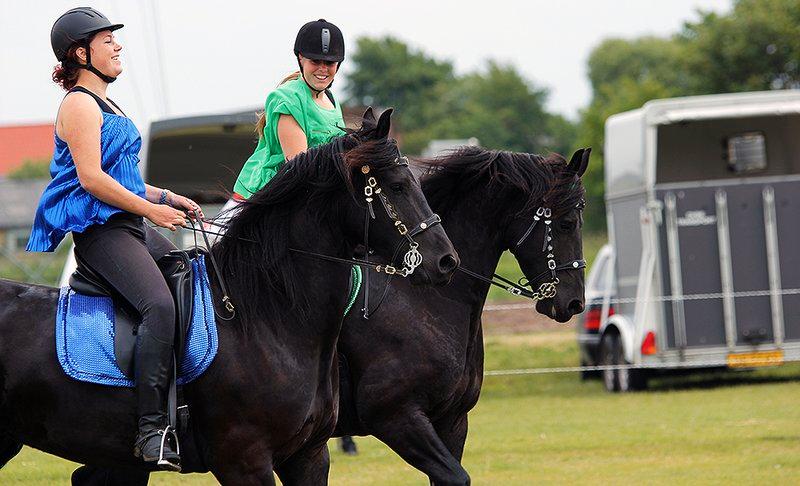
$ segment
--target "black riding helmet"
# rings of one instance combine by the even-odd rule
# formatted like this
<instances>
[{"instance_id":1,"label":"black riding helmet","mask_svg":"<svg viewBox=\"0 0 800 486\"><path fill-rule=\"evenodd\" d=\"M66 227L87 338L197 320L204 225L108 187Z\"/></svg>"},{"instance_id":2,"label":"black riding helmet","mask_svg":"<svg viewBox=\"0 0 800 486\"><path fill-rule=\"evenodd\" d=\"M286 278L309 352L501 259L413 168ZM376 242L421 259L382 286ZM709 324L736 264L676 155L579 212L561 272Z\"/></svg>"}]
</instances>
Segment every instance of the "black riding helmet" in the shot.
<instances>
[{"instance_id":1,"label":"black riding helmet","mask_svg":"<svg viewBox=\"0 0 800 486\"><path fill-rule=\"evenodd\" d=\"M109 84L117 78L103 74L91 64L91 58L89 43L94 34L107 30L113 31L122 28L124 24L112 24L106 16L91 7L79 7L70 10L59 17L54 24L51 31L51 45L57 60L69 66L86 69L92 72ZM67 59L67 54L70 48L76 43L86 48L87 63L85 65L76 63Z\"/></svg>"},{"instance_id":2,"label":"black riding helmet","mask_svg":"<svg viewBox=\"0 0 800 486\"><path fill-rule=\"evenodd\" d=\"M301 54L308 59L333 62L337 62L337 70L345 56L345 48L343 36L341 30L335 25L323 19L315 21L309 22L302 26L297 35L294 47L294 53L296 57ZM318 93L321 92L308 85L312 90ZM329 89L333 82L331 82L325 89ZM302 74L302 65L299 66Z\"/></svg>"}]
</instances>

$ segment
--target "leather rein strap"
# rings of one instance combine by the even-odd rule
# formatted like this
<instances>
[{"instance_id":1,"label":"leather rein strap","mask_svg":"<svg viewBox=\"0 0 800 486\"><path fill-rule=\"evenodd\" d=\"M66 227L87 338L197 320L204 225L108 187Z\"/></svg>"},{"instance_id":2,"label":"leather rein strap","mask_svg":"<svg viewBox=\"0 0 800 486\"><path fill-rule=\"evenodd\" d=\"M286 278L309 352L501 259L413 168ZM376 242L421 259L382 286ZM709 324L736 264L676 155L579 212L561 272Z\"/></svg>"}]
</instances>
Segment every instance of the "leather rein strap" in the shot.
<instances>
[{"instance_id":1,"label":"leather rein strap","mask_svg":"<svg viewBox=\"0 0 800 486\"><path fill-rule=\"evenodd\" d=\"M555 260L552 235L551 220L552 212L550 208L544 207L539 207L534 215L534 219L528 228L517 242L511 252L518 248L532 233L539 222L543 221L545 225L542 252L546 254L548 261L548 269L537 275L532 282L525 278L521 278L517 284L495 273L492 278L488 278L460 266L459 270L463 273L481 281L500 287L512 294L535 300L540 300L554 297L559 280L556 272L574 269L581 269L586 267L586 261L582 259L577 259L558 265ZM526 289L549 275L550 281L542 283L536 291ZM578 208L582 209L582 202L578 204ZM494 279L502 281L498 282Z\"/></svg>"}]
</instances>

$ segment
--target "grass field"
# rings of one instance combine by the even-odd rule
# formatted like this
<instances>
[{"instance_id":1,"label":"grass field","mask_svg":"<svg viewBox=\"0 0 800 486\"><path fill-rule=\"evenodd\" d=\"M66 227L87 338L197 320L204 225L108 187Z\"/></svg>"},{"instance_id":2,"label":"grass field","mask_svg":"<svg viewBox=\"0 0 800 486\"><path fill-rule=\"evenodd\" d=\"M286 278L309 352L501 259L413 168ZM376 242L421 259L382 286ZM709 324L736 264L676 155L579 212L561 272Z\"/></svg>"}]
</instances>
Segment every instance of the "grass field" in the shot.
<instances>
[{"instance_id":1,"label":"grass field","mask_svg":"<svg viewBox=\"0 0 800 486\"><path fill-rule=\"evenodd\" d=\"M583 484L797 484L800 472L800 366L795 364L769 370L654 379L649 392L625 395L608 395L598 382L581 383L575 374L499 377L487 377L480 402L470 416L470 431L464 462L475 484L517 485L578 483ZM555 331L487 336L487 369L577 365L577 350L572 329L563 328ZM374 438L359 438L359 456L345 456L332 448L331 484L338 485L388 485L427 484L425 478ZM27 448L0 472L0 484L66 484L73 464ZM151 485L216 484L211 475L183 476L161 473L154 475Z\"/></svg>"}]
</instances>

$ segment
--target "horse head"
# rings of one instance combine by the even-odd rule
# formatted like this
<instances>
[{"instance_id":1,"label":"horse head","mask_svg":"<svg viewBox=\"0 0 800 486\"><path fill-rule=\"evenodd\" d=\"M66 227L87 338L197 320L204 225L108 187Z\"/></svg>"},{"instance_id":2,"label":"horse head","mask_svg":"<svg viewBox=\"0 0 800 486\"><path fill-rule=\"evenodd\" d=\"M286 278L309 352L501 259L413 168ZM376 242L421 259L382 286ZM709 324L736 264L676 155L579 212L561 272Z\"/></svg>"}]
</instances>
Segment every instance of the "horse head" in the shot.
<instances>
[{"instance_id":1,"label":"horse head","mask_svg":"<svg viewBox=\"0 0 800 486\"><path fill-rule=\"evenodd\" d=\"M585 192L580 179L587 169L591 149L580 149L574 153L568 165L560 156L552 156L544 161L550 166L550 183L542 195L528 201L507 227L507 245L515 256L525 276L526 282L538 298L536 306L537 311L560 322L567 322L573 315L581 313L584 308L584 273L585 263L583 259L581 230L583 222L582 213L585 203Z\"/></svg>"},{"instance_id":2,"label":"horse head","mask_svg":"<svg viewBox=\"0 0 800 486\"><path fill-rule=\"evenodd\" d=\"M344 162L351 172L350 178L356 200L360 202L356 212L358 216L350 219L350 229L359 240L364 238L366 221L367 247L383 258L383 269L389 273L410 274L413 283L431 283L440 285L448 283L459 263L457 254L440 224L441 220L430 208L423 194L418 180L409 168L408 159L401 154L395 141L389 138L392 109L385 110L376 120L372 108L367 108L361 129L348 135L356 145L344 151Z\"/></svg>"}]
</instances>

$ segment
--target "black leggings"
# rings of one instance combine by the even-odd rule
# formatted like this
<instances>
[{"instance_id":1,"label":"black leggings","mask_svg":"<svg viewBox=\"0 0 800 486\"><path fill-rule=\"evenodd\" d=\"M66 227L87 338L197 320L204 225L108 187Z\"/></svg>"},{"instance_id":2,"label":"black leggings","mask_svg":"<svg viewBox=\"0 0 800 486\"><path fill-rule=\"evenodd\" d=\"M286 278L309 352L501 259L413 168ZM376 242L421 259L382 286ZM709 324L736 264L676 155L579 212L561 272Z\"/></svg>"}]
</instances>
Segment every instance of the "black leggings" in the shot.
<instances>
[{"instance_id":1,"label":"black leggings","mask_svg":"<svg viewBox=\"0 0 800 486\"><path fill-rule=\"evenodd\" d=\"M76 257L106 279L108 283L140 313L143 326L147 326L154 338L165 344L172 344L174 340L175 309L172 297L162 274L155 261L176 247L158 232L144 223L143 219L130 213L118 213L110 218L105 224L92 226L82 233L73 233Z\"/></svg>"}]
</instances>

